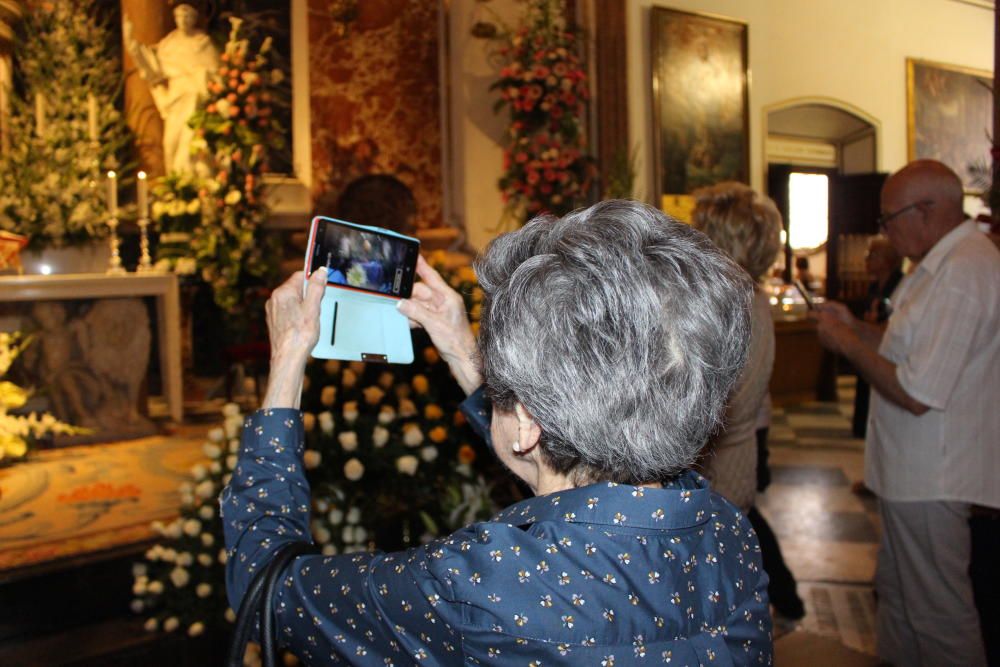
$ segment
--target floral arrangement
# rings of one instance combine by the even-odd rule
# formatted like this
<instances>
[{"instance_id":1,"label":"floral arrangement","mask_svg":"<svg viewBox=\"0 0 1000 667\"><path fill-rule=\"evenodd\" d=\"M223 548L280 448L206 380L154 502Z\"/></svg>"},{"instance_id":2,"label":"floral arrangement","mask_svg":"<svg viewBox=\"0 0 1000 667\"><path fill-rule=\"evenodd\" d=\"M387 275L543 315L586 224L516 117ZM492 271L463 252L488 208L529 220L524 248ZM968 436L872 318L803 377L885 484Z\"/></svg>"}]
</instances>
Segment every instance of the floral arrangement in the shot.
<instances>
[{"instance_id":1,"label":"floral arrangement","mask_svg":"<svg viewBox=\"0 0 1000 667\"><path fill-rule=\"evenodd\" d=\"M14 61L15 81L11 91L8 124L3 140L3 158L0 162L0 229L29 236L29 250L78 244L105 236L107 228L106 190L99 175L108 167L124 171L116 165L129 152L133 139L115 103L121 91L121 65L113 44L117 43L108 24L96 17L101 16L96 0L69 0L65 2L41 3L25 14L15 34Z\"/></svg>"},{"instance_id":2,"label":"floral arrangement","mask_svg":"<svg viewBox=\"0 0 1000 667\"><path fill-rule=\"evenodd\" d=\"M25 337L18 333L0 332L0 466L23 460L27 455L32 444L39 438L55 434L78 434L86 431L64 423L47 413L15 414L11 412L23 408L31 396L31 392L11 382L2 380L15 360L31 342L31 337Z\"/></svg>"},{"instance_id":3,"label":"floral arrangement","mask_svg":"<svg viewBox=\"0 0 1000 667\"><path fill-rule=\"evenodd\" d=\"M587 75L578 53L576 36L563 17L563 4L558 0L527 0L527 10L521 25L512 32L505 33L499 53L504 62L499 79L490 87L501 95L494 109L508 108L510 119L503 155L503 174L499 183L505 205L529 217L542 212L562 215L579 206L587 197L593 171L592 160L587 156L584 128L585 103L589 98Z\"/></svg>"},{"instance_id":4,"label":"floral arrangement","mask_svg":"<svg viewBox=\"0 0 1000 667\"><path fill-rule=\"evenodd\" d=\"M197 262L190 254L192 236L201 224L202 216L202 209L200 193L201 180L193 174L180 174L174 173L163 177L157 181L152 191L154 202L151 208L151 216L159 231L159 237L157 243L157 261L154 268L161 271L170 271L182 276L195 274L197 270Z\"/></svg>"},{"instance_id":5,"label":"floral arrangement","mask_svg":"<svg viewBox=\"0 0 1000 667\"><path fill-rule=\"evenodd\" d=\"M170 176L160 182L154 192L158 200L153 209L153 217L167 237L167 243L157 259L177 272L190 271L191 262L179 262L177 241L184 241L173 234L189 234L189 252L201 277L212 286L217 304L227 311L238 306L246 280L266 276L273 270L275 253L260 230L269 212L263 197L263 178L269 150L279 150L284 143L281 127L274 114L275 86L283 75L279 69L267 71L272 40L265 38L255 53L251 53L250 40L241 36L241 19L231 18L231 28L218 71L209 84L209 96L189 122L197 132L191 148L205 177Z\"/></svg>"},{"instance_id":6,"label":"floral arrangement","mask_svg":"<svg viewBox=\"0 0 1000 667\"><path fill-rule=\"evenodd\" d=\"M500 478L498 464L489 457L456 408L463 396L435 349L424 341L416 340L417 360L408 366L313 361L308 367L302 402L306 447L304 463L313 493L312 536L325 554L349 553L377 548L388 550L405 548L492 515L495 507L487 481ZM224 425L211 431L203 448L209 461L192 469L192 479L181 487L182 515L170 523L153 525L164 541L146 552L146 562L134 566L133 611L147 614L146 628L150 631L183 631L194 637L235 617L224 596L224 552L216 499L235 466L242 420L238 407L232 403L224 409ZM470 268L444 274L452 285L461 290L474 317L482 297Z\"/></svg>"}]
</instances>

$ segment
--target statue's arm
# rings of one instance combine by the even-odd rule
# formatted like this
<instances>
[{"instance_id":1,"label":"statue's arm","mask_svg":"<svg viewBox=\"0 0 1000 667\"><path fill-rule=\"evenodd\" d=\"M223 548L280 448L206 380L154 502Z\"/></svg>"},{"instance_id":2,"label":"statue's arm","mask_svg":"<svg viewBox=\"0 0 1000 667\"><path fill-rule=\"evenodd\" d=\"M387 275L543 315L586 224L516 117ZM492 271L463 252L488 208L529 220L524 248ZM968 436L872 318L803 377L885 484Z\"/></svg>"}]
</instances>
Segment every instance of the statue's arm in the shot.
<instances>
[{"instance_id":1,"label":"statue's arm","mask_svg":"<svg viewBox=\"0 0 1000 667\"><path fill-rule=\"evenodd\" d=\"M123 41L126 49L132 58L143 79L147 80L151 86L166 85L167 79L163 73L155 51L151 48L138 42L134 35L134 26L126 14L123 19Z\"/></svg>"}]
</instances>

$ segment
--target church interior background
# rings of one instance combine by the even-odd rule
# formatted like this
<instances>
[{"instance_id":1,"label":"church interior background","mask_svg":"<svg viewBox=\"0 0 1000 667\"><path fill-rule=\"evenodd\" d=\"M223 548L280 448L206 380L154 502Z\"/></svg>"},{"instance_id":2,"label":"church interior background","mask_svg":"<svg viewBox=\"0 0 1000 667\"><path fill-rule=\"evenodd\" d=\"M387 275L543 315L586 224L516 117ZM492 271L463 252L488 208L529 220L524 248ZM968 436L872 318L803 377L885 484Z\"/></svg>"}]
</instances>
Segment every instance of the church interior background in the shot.
<instances>
[{"instance_id":1,"label":"church interior background","mask_svg":"<svg viewBox=\"0 0 1000 667\"><path fill-rule=\"evenodd\" d=\"M776 626L778 665L874 665L872 580L879 527L873 501L849 492L861 475L861 441L851 433L853 379L821 350L801 299L785 285L797 265L829 297L848 301L864 294L864 247L875 229L880 181L914 157L942 158L968 179L967 214L990 223L993 100L979 81L993 82L995 8L992 0L346 0L170 2L165 0L0 0L0 665L217 664L234 614L226 604L216 498L232 467L242 417L259 403L269 356L262 314L269 289L301 266L311 216L329 215L417 236L428 258L463 295L475 321L481 296L470 260L490 239L542 210L562 213L605 197L635 197L684 220L693 188L720 180L742 180L776 198L786 220L785 247L770 284L778 345L772 386L772 484L760 506L776 530L806 605L806 616ZM409 366L312 361L303 397L314 508L313 537L327 553L403 547L490 515L497 502L523 494L473 442L457 408L461 395L428 341L415 334L416 362ZM524 41L544 52L544 66L533 62Z\"/></svg>"}]
</instances>

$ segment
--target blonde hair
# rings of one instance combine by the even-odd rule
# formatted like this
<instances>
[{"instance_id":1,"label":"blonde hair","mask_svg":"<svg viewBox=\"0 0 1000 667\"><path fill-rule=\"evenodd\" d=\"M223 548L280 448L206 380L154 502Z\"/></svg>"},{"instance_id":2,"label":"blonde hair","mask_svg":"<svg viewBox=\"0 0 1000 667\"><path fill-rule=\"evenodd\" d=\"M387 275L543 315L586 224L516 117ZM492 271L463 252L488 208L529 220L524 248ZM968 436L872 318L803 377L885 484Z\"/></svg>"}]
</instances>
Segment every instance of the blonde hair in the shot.
<instances>
[{"instance_id":1,"label":"blonde hair","mask_svg":"<svg viewBox=\"0 0 1000 667\"><path fill-rule=\"evenodd\" d=\"M693 194L696 203L692 218L692 226L705 234L756 280L762 277L774 261L780 249L781 216L774 203L770 198L757 193L747 185L736 182L724 182L715 185L698 189Z\"/></svg>"}]
</instances>

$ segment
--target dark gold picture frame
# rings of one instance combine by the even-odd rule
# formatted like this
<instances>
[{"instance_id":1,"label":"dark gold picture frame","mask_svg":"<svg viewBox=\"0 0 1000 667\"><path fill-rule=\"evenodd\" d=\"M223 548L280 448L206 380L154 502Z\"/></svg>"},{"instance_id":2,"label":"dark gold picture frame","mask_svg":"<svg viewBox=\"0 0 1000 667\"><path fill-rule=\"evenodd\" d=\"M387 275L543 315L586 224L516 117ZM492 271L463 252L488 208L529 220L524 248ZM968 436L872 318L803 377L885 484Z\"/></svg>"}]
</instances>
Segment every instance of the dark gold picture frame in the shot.
<instances>
[{"instance_id":1,"label":"dark gold picture frame","mask_svg":"<svg viewBox=\"0 0 1000 667\"><path fill-rule=\"evenodd\" d=\"M976 166L988 167L990 163L990 143L988 135L992 130L992 84L993 74L989 71L911 58L906 59L907 107L907 160L926 158L940 160L957 172L968 192L980 192L984 187L973 172Z\"/></svg>"},{"instance_id":2,"label":"dark gold picture frame","mask_svg":"<svg viewBox=\"0 0 1000 667\"><path fill-rule=\"evenodd\" d=\"M749 150L747 24L738 20L659 7L650 9L651 64L653 93L653 123L656 201L661 203L664 195L684 195L701 186L727 180L749 182Z\"/></svg>"}]
</instances>

